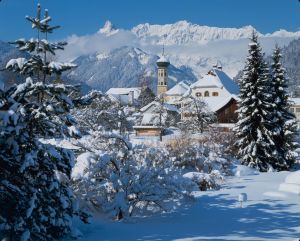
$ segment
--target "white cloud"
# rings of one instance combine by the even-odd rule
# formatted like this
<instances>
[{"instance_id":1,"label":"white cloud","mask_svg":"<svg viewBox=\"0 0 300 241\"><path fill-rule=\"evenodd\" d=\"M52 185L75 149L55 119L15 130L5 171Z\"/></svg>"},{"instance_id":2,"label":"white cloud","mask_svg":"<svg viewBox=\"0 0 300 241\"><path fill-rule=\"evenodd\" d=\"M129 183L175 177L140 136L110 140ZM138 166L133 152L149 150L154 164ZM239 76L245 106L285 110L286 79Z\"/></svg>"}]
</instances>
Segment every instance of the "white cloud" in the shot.
<instances>
[{"instance_id":1,"label":"white cloud","mask_svg":"<svg viewBox=\"0 0 300 241\"><path fill-rule=\"evenodd\" d=\"M223 65L224 68L232 77L236 75L238 71L242 69L244 65L247 53L249 40L244 38L245 39L233 40L226 40L212 41L205 44L201 43L191 42L189 44L175 45L166 45L166 52L173 64L178 67L184 65L191 67L195 71L193 72L199 76L205 72L218 62ZM123 46L129 46L138 47L149 53L159 55L162 50L162 46L157 43L158 39L154 36L149 36L145 38L139 39L131 30L113 29L110 22L110 26L106 27L105 31L99 31L96 33L91 35L79 36L73 35L67 38L68 45L59 57L61 60L70 61L82 55L85 55L97 53L108 53L113 49ZM285 36L286 37L266 35L258 39L261 43L263 50L268 56L272 51L276 43L281 46L288 44L293 38Z\"/></svg>"},{"instance_id":2,"label":"white cloud","mask_svg":"<svg viewBox=\"0 0 300 241\"><path fill-rule=\"evenodd\" d=\"M60 59L65 60L73 60L78 57L82 55L86 55L91 54L98 52L108 52L113 49L123 46L138 46L138 40L136 36L132 32L124 30L120 30L112 35L107 36L106 34L98 32L92 35L79 36L75 35L70 36L66 40L68 44L63 52L59 56Z\"/></svg>"}]
</instances>

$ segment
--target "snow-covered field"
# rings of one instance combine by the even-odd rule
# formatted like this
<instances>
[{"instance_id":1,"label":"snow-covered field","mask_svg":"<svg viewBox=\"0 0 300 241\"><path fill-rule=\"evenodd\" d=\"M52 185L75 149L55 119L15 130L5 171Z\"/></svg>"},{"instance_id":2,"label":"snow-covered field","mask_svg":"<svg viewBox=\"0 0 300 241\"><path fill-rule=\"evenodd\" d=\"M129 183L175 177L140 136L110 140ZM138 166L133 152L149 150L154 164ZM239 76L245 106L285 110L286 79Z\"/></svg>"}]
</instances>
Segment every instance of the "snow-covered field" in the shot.
<instances>
[{"instance_id":1,"label":"snow-covered field","mask_svg":"<svg viewBox=\"0 0 300 241\"><path fill-rule=\"evenodd\" d=\"M235 177L231 177L227 179L219 191L196 192L194 201L172 213L163 214L145 218L136 218L129 221L117 222L103 219L103 217L94 217L90 225L77 224L77 227L84 236L79 240L86 241L94 241L98 240L113 241L111 240L119 241L174 240L183 240L187 241L204 240L229 240L233 241L238 240L285 240L287 241L300 239L300 196L296 194L283 192L279 191L279 186L290 172L250 174L248 171L240 170ZM238 199L239 193L246 193L248 199L241 208Z\"/></svg>"}]
</instances>

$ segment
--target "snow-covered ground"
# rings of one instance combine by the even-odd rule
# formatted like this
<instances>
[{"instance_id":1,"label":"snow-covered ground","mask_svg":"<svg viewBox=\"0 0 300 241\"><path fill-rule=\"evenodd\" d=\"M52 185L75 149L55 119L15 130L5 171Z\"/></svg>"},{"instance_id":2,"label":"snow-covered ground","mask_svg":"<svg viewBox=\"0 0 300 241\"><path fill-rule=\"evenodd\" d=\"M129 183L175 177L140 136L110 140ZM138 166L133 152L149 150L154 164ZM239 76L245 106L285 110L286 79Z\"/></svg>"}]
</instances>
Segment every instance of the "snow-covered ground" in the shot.
<instances>
[{"instance_id":1,"label":"snow-covered ground","mask_svg":"<svg viewBox=\"0 0 300 241\"><path fill-rule=\"evenodd\" d=\"M280 184L283 183L289 172L271 173L263 173L257 174L253 172L249 176L244 176L251 173L243 169L236 173L236 177L229 177L219 191L195 192L195 201L183 207L172 213L163 214L145 218L136 218L129 221L117 222L103 219L103 217L94 217L90 225L77 224L77 228L82 232L83 236L80 240L85 241L98 241L102 240L109 241L113 240L118 241L174 240L183 240L187 241L204 240L229 240L233 241L238 240L278 240L287 241L300 239L300 196L292 193L280 192L278 189ZM248 198L241 209L238 199L239 193L246 193Z\"/></svg>"}]
</instances>

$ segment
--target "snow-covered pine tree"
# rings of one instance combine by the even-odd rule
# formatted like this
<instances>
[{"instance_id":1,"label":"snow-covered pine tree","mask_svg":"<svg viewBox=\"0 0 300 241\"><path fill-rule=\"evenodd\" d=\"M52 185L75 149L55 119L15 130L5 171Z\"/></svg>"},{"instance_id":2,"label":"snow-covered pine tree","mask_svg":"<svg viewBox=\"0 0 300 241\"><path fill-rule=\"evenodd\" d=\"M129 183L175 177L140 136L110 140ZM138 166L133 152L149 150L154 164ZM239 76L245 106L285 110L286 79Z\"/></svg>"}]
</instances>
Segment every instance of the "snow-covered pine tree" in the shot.
<instances>
[{"instance_id":1,"label":"snow-covered pine tree","mask_svg":"<svg viewBox=\"0 0 300 241\"><path fill-rule=\"evenodd\" d=\"M293 155L293 151L297 146L295 139L297 134L297 125L296 120L294 114L289 111L290 104L289 101L289 97L287 91L287 80L285 76L285 69L282 67L281 60L282 57L280 48L276 46L273 53L272 58L272 63L271 67L272 73L272 86L274 90L273 93L273 102L276 106L275 117L276 123L279 131L274 136L274 140L276 145L277 153L278 151L277 160L271 165L277 170L285 170L292 166L295 162L295 156Z\"/></svg>"},{"instance_id":2,"label":"snow-covered pine tree","mask_svg":"<svg viewBox=\"0 0 300 241\"><path fill-rule=\"evenodd\" d=\"M69 63L62 63L48 60L49 58L48 54L55 55L55 50L63 50L67 43L65 42L50 43L47 38L49 34L53 33L53 31L61 26L50 26L49 23L51 21L51 17L48 15L48 11L46 8L44 18L41 18L41 11L40 4L38 4L37 17L26 16L26 19L32 24L32 28L37 30L38 39L34 39L32 38L28 40L23 39L19 39L10 43L15 45L20 51L27 52L32 56L28 59L24 58L12 59L7 63L6 68L8 70L15 71L20 73L24 75L30 76L34 81L46 83L48 79L46 78L55 75L55 81L59 83L61 82L60 77L62 72L76 67L76 65ZM41 39L41 34L45 34L45 39Z\"/></svg>"},{"instance_id":3,"label":"snow-covered pine tree","mask_svg":"<svg viewBox=\"0 0 300 241\"><path fill-rule=\"evenodd\" d=\"M141 108L147 105L153 101L155 100L155 95L151 89L153 81L153 78L146 73L144 73L139 79L139 85L141 89L141 92L137 100L138 102L138 106Z\"/></svg>"},{"instance_id":4,"label":"snow-covered pine tree","mask_svg":"<svg viewBox=\"0 0 300 241\"><path fill-rule=\"evenodd\" d=\"M264 56L261 48L258 42L258 37L254 31L249 46L249 52L242 77L239 82L240 86L240 100L238 110L238 121L236 129L238 138L237 145L238 146L242 164L257 168L261 171L267 171L276 163L278 154L275 147L274 136L278 130L274 118L274 103L272 103L272 96L273 96L268 68L264 60Z\"/></svg>"},{"instance_id":5,"label":"snow-covered pine tree","mask_svg":"<svg viewBox=\"0 0 300 241\"><path fill-rule=\"evenodd\" d=\"M27 51L33 55L28 59L16 59L8 61L7 68L36 78L34 82L29 76L24 83L13 87L6 91L0 91L0 170L1 174L0 185L0 235L10 240L51 240L60 238L71 231L72 216L76 213L74 209L74 197L68 183L73 161L73 153L67 150L47 143L47 138L70 136L77 133L72 116L68 114L70 109L81 100L73 101L69 94L75 91L74 87L61 84L46 84L46 77L55 74L60 77L61 72L73 66L72 64L62 64L47 61L47 51L53 54L56 49L63 49L64 44L51 44L46 39L17 40L15 43L21 51ZM26 17L40 33L50 33L56 28L48 25L51 19L46 11L45 19L40 19L40 5L37 18Z\"/></svg>"}]
</instances>

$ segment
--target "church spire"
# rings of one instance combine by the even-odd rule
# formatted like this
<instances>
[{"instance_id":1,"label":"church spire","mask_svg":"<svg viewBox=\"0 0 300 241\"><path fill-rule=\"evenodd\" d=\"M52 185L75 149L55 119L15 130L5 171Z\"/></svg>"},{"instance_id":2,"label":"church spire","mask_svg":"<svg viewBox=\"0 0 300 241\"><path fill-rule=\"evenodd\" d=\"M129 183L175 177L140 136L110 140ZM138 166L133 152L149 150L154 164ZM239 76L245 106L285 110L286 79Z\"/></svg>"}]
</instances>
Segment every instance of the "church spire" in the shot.
<instances>
[{"instance_id":1,"label":"church spire","mask_svg":"<svg viewBox=\"0 0 300 241\"><path fill-rule=\"evenodd\" d=\"M157 95L160 95L164 93L168 90L167 86L168 76L168 67L170 64L169 60L166 58L165 53L165 46L163 42L162 54L161 57L157 60L158 72L158 76L157 91ZM164 40L166 37L166 35L164 35Z\"/></svg>"}]
</instances>

